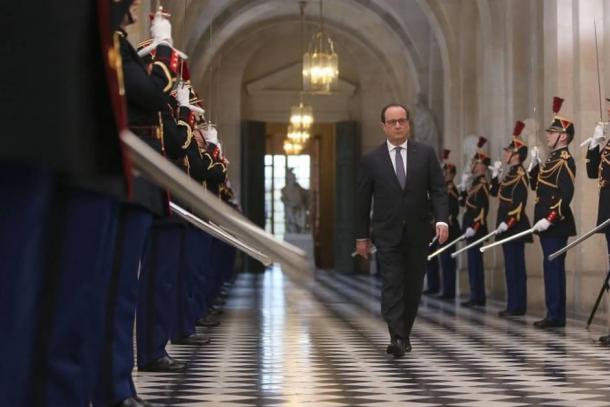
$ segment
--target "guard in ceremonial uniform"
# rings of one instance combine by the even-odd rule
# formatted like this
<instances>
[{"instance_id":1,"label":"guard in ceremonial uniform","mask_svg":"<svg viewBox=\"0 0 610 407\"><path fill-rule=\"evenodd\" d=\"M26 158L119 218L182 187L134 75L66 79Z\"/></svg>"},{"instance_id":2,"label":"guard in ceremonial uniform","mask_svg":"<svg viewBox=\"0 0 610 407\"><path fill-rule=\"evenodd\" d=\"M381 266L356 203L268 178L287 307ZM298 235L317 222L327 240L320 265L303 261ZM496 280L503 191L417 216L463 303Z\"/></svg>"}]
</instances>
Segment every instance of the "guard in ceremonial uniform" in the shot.
<instances>
[{"instance_id":1,"label":"guard in ceremonial uniform","mask_svg":"<svg viewBox=\"0 0 610 407\"><path fill-rule=\"evenodd\" d=\"M574 181L576 169L573 157L568 150L568 146L573 139L575 130L574 125L569 119L557 116L562 104L563 99L555 97L553 103L553 111L555 116L552 123L546 130L546 139L550 154L549 158L542 164L537 147L533 148L530 174L531 186L536 192L536 200L534 214L535 230L539 235L544 257L543 264L544 269L545 299L547 314L545 318L534 323L535 327L544 328L561 327L565 326L566 313L566 296L565 253L552 261L548 261L548 256L566 245L568 237L576 234L575 222L570 206L574 191Z\"/></svg>"},{"instance_id":2,"label":"guard in ceremonial uniform","mask_svg":"<svg viewBox=\"0 0 610 407\"><path fill-rule=\"evenodd\" d=\"M525 125L522 121L517 121L513 133L513 138L511 142L504 150L503 162L498 161L493 165L491 195L499 198L499 203L497 215L497 231L496 240L501 240L530 228L530 223L525 213L529 184L529 178L522 164L527 157L528 148L526 143L519 137ZM522 238L502 244L504 257L507 298L507 305L505 310L499 312L499 316L518 316L526 314L527 302L527 277L524 250L524 244L533 242L531 234ZM508 171L501 181L502 163L508 167Z\"/></svg>"},{"instance_id":3,"label":"guard in ceremonial uniform","mask_svg":"<svg viewBox=\"0 0 610 407\"><path fill-rule=\"evenodd\" d=\"M196 283L202 264L201 253L209 251L209 244L202 240L200 230L189 224L185 224L181 232L180 247L174 296L176 304L170 308L174 310L171 316L170 335L172 343L186 345L202 345L211 342L208 336L195 334L195 326L198 316L193 315ZM197 144L193 136L197 120L203 120L203 109L197 105L201 102L190 85L190 76L188 72L188 65L184 63L183 77L184 85L177 90L177 123L172 125L179 131L183 131L186 137L179 149L187 154L183 158L185 172L203 188L207 169ZM190 210L188 205L178 202L185 209Z\"/></svg>"},{"instance_id":4,"label":"guard in ceremonial uniform","mask_svg":"<svg viewBox=\"0 0 610 407\"><path fill-rule=\"evenodd\" d=\"M218 139L217 129L212 124L208 124L203 133L206 142L205 153L202 154L207 165L206 184L206 189L219 197L221 185L225 182L227 169L226 160L222 154L221 145Z\"/></svg>"},{"instance_id":5,"label":"guard in ceremonial uniform","mask_svg":"<svg viewBox=\"0 0 610 407\"><path fill-rule=\"evenodd\" d=\"M598 179L599 190L597 225L598 225L610 218L610 143L605 138L605 123L598 123L595 130L588 147L586 158L586 164L587 176L592 179ZM599 232L605 234L608 250L608 255L610 260L610 227L606 227L605 229ZM600 342L606 345L610 345L610 334L599 338ZM607 111L610 118L610 106ZM610 98L606 98L606 101L610 102Z\"/></svg>"},{"instance_id":6,"label":"guard in ceremonial uniform","mask_svg":"<svg viewBox=\"0 0 610 407\"><path fill-rule=\"evenodd\" d=\"M89 0L68 6L59 2L43 2L33 7L29 2L15 2L5 14L5 43L19 43L18 47L11 47L10 63L3 64L3 82L2 95L12 102L2 105L3 146L0 150L0 282L0 347L4 352L0 366L0 406L38 406L57 407L89 405L97 371L104 291L98 288L107 283L115 233L118 201L128 190L130 169L123 160L118 130L125 124L118 71L117 52L113 47L110 2ZM33 99L51 101L35 113L36 122L44 124L44 131L26 131L27 124L32 122L33 112L28 107ZM36 30L23 22L27 21L36 21ZM53 45L41 47L41 38Z\"/></svg>"},{"instance_id":7,"label":"guard in ceremonial uniform","mask_svg":"<svg viewBox=\"0 0 610 407\"><path fill-rule=\"evenodd\" d=\"M475 241L488 234L487 217L489 209L489 184L486 178L486 172L490 162L490 158L482 149L488 139L480 136L477 145L478 149L472 160L471 172L474 178L470 188L467 193L463 193L461 202L465 209L462 225L463 231L468 243ZM462 303L463 306L485 306L486 300L483 258L482 254L479 250L480 246L476 246L468 249L468 265L470 292L470 299Z\"/></svg>"},{"instance_id":8,"label":"guard in ceremonial uniform","mask_svg":"<svg viewBox=\"0 0 610 407\"><path fill-rule=\"evenodd\" d=\"M448 242L452 242L461 235L461 231L458 218L460 205L459 200L459 193L454 181L456 173L456 166L448 161L450 150L444 149L443 174L447 186L449 205L449 233ZM440 296L441 299L454 299L456 290L456 260L450 256L456 250L454 245L452 248L447 250L440 255L440 259L442 271L442 292Z\"/></svg>"},{"instance_id":9,"label":"guard in ceremonial uniform","mask_svg":"<svg viewBox=\"0 0 610 407\"><path fill-rule=\"evenodd\" d=\"M167 192L141 177L135 177L132 198L121 203L114 255L111 280L109 286L106 311L106 336L101 368L94 403L95 407L113 405L128 407L149 406L147 402L137 396L131 375L133 367L133 328L138 297L147 294L138 290L138 270L140 270L140 282L150 276L144 265L140 268L144 255L154 219L168 214ZM163 126L160 113L168 104L169 93L176 80L180 58L171 46L171 24L163 15L156 15L151 29L155 34L155 60L153 64L146 65L128 40L124 28L134 22L135 10L125 10L120 20L120 28L115 32L119 42L127 106L128 128L160 154L165 154ZM174 369L186 367L183 363L165 363ZM172 246L168 244L163 250L170 251ZM127 0L123 2L131 5L132 1ZM132 7L138 6L137 1Z\"/></svg>"}]
</instances>

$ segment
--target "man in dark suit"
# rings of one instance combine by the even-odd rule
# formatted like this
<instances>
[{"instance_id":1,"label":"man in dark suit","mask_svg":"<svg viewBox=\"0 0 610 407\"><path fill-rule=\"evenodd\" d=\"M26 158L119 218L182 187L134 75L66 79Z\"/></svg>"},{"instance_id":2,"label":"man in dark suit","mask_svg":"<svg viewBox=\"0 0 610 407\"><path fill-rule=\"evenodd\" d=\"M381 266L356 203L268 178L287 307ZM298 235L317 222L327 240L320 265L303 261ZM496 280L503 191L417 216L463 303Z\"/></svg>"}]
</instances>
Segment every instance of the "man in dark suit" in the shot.
<instances>
[{"instance_id":1,"label":"man in dark suit","mask_svg":"<svg viewBox=\"0 0 610 407\"><path fill-rule=\"evenodd\" d=\"M432 238L432 215L436 221L436 233L440 245L448 238L448 202L445 182L433 148L408 139L410 133L409 110L400 104L389 104L381 110L381 125L387 139L383 144L363 157L360 166L357 187L357 230L356 249L358 254L367 258L370 248L370 220L371 198L374 202L372 222L379 257L382 280L382 294L381 305L383 317L388 324L391 342L386 351L398 358L411 350L409 338L422 292L428 244Z\"/></svg>"}]
</instances>

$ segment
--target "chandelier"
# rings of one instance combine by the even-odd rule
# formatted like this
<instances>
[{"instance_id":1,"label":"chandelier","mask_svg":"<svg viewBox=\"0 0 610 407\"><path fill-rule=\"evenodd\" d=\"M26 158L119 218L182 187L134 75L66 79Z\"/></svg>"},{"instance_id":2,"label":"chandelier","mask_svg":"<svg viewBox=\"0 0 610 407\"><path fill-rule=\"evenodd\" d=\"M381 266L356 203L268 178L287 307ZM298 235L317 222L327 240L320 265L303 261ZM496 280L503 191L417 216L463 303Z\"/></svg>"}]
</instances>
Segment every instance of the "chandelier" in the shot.
<instances>
[{"instance_id":1,"label":"chandelier","mask_svg":"<svg viewBox=\"0 0 610 407\"><path fill-rule=\"evenodd\" d=\"M291 107L290 122L292 126L299 127L305 130L309 130L313 121L313 115L311 106L304 105L301 99L299 105Z\"/></svg>"},{"instance_id":2,"label":"chandelier","mask_svg":"<svg viewBox=\"0 0 610 407\"><path fill-rule=\"evenodd\" d=\"M293 143L290 139L286 138L283 145L284 150L287 155L298 155L302 152L303 148L303 144Z\"/></svg>"},{"instance_id":3,"label":"chandelier","mask_svg":"<svg viewBox=\"0 0 610 407\"><path fill-rule=\"evenodd\" d=\"M291 107L290 122L287 129L287 135L284 144L284 149L287 155L297 155L301 153L305 144L310 137L310 128L313 122L313 116L312 107L303 103L303 92L299 93L299 104ZM304 12L306 1L299 1L300 11L301 35L301 53L303 53L304 27Z\"/></svg>"},{"instance_id":4,"label":"chandelier","mask_svg":"<svg viewBox=\"0 0 610 407\"><path fill-rule=\"evenodd\" d=\"M322 7L322 0L320 0L320 29L312 38L308 46L308 50L303 57L303 68L302 73L304 90L308 92L327 94L336 88L339 71L338 68L338 56L334 50L334 45L332 40L324 30Z\"/></svg>"}]
</instances>

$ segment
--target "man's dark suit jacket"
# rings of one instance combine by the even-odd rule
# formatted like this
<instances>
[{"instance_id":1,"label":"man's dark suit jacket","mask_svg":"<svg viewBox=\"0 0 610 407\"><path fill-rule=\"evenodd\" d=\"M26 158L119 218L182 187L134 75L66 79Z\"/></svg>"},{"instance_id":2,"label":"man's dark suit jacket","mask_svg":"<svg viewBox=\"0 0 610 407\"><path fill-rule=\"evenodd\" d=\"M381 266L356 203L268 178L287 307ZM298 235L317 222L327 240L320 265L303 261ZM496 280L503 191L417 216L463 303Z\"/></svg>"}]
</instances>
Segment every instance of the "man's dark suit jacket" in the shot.
<instances>
[{"instance_id":1,"label":"man's dark suit jacket","mask_svg":"<svg viewBox=\"0 0 610 407\"><path fill-rule=\"evenodd\" d=\"M413 243L426 243L430 241L434 229L431 225L432 221L448 223L448 201L447 192L441 169L434 150L430 146L409 140L407 146L407 176L404 190L400 187L388 150L386 141L376 149L366 154L361 161L357 185L357 210L356 239L368 238L370 234L370 219L371 198L373 198L373 208L372 223L375 244L379 247L395 246L400 243L404 227L408 240Z\"/></svg>"}]
</instances>

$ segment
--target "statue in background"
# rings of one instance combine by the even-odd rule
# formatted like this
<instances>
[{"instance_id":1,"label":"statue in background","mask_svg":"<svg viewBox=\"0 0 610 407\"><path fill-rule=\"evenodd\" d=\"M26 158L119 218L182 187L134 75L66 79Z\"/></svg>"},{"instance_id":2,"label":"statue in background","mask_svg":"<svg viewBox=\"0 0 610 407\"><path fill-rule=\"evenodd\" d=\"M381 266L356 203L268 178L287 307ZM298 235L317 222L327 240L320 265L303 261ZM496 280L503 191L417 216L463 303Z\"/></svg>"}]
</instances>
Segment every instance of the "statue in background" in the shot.
<instances>
[{"instance_id":1,"label":"statue in background","mask_svg":"<svg viewBox=\"0 0 610 407\"><path fill-rule=\"evenodd\" d=\"M286 233L305 233L308 229L308 213L310 197L309 190L303 188L297 181L294 173L293 168L289 168L286 175L286 185L281 190L281 200L284 205L285 211Z\"/></svg>"},{"instance_id":2,"label":"statue in background","mask_svg":"<svg viewBox=\"0 0 610 407\"><path fill-rule=\"evenodd\" d=\"M439 155L440 141L441 143L438 127L433 112L428 106L428 102L426 97L423 93L418 93L414 110L413 127L414 138L418 141L431 146L435 149L437 156Z\"/></svg>"}]
</instances>

